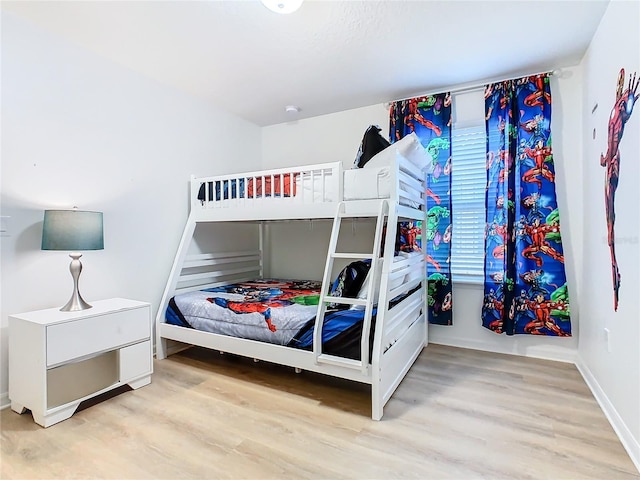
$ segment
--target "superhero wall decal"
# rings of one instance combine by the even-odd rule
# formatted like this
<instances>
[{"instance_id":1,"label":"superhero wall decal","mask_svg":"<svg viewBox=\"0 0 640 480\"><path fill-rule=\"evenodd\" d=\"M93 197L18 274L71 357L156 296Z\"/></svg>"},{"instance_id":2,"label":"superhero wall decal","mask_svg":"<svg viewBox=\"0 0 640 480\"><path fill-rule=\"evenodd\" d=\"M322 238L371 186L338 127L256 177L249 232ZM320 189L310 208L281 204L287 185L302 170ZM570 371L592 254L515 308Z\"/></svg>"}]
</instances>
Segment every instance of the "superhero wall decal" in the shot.
<instances>
[{"instance_id":1,"label":"superhero wall decal","mask_svg":"<svg viewBox=\"0 0 640 480\"><path fill-rule=\"evenodd\" d=\"M640 82L640 78L636 78L636 73L629 75L628 86L624 90L625 80L625 70L621 69L618 78L615 103L612 109L608 124L607 149L606 154L601 154L600 165L606 168L605 187L605 203L608 238L612 265L612 273L614 301L614 310L617 311L619 300L619 291L621 283L621 277L615 251L615 234L614 230L615 218L615 196L620 174L620 158L619 147L624 131L625 125L631 116L634 106L640 96L637 92Z\"/></svg>"}]
</instances>

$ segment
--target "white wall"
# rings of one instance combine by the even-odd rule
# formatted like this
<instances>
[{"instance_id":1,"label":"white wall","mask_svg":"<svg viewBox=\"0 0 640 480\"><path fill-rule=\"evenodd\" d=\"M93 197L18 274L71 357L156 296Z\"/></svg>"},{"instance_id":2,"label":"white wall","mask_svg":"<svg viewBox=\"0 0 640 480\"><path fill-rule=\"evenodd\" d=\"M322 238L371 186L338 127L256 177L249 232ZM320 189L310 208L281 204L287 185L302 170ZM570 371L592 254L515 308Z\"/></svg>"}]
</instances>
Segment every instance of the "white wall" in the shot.
<instances>
[{"instance_id":1,"label":"white wall","mask_svg":"<svg viewBox=\"0 0 640 480\"><path fill-rule=\"evenodd\" d=\"M584 205L585 213L584 232L582 313L578 364L640 471L640 254L640 108L637 104L626 126L620 144L620 178L615 200L616 215L615 228L617 257L621 275L620 301L618 311L614 313L610 253L608 248L604 195L605 170L599 163L601 153L606 153L608 120L615 102L618 73L622 67L626 71L625 90L628 86L628 75L635 73L640 77L640 3L611 1L583 61L584 75L583 107L585 120L583 125ZM605 328L610 331L610 345L606 341Z\"/></svg>"},{"instance_id":2,"label":"white wall","mask_svg":"<svg viewBox=\"0 0 640 480\"><path fill-rule=\"evenodd\" d=\"M268 245L268 266L267 275L276 278L295 279L322 280L332 227L333 220L322 219L313 221L305 220L270 224L267 231ZM373 246L372 240L375 232L375 221L370 219L343 220L336 251L340 252L361 253L371 253ZM352 261L347 259L335 259L332 278L336 276L342 268Z\"/></svg>"},{"instance_id":3,"label":"white wall","mask_svg":"<svg viewBox=\"0 0 640 480\"><path fill-rule=\"evenodd\" d=\"M263 168L270 168L338 161L342 161L345 169L352 168L363 134L370 124L379 125L386 137L389 122L388 109L383 104L366 107L265 127L262 131L262 148ZM322 280L332 223L322 220L270 224L268 231L270 248L269 255L270 276L280 278ZM350 229L345 223L341 235L338 251L351 252L370 250L374 226L369 222L355 222ZM334 271L342 267L344 263L336 262Z\"/></svg>"},{"instance_id":4,"label":"white wall","mask_svg":"<svg viewBox=\"0 0 640 480\"><path fill-rule=\"evenodd\" d=\"M338 161L342 161L345 168L352 168L363 135L367 127L371 124L378 125L382 130L382 134L387 135L389 128L389 109L383 105L374 105L366 107L265 127L262 133L262 156L264 168L271 168Z\"/></svg>"},{"instance_id":5,"label":"white wall","mask_svg":"<svg viewBox=\"0 0 640 480\"><path fill-rule=\"evenodd\" d=\"M70 260L65 252L40 251L43 209L74 207L104 212L105 250L84 253L80 289L87 302L117 296L151 302L157 308L188 213L188 181L190 173L204 175L260 168L261 128L177 91L163 86L74 46L3 11L2 20L2 140L1 214L8 217L9 235L1 238L2 269L0 402L7 402L7 316L12 313L64 305L71 295L72 281L68 268Z\"/></svg>"},{"instance_id":6,"label":"white wall","mask_svg":"<svg viewBox=\"0 0 640 480\"><path fill-rule=\"evenodd\" d=\"M481 285L454 284L454 326L429 325L430 341L438 343L505 353L509 353L574 362L577 347L579 285L576 259L581 258L582 214L582 185L569 180L582 176L581 154L581 107L580 68L563 68L561 75L553 76L551 85L554 104L552 125L558 201L563 231L563 243L571 304L574 336L570 338L497 335L481 326L480 313L483 293ZM294 164L341 160L347 169L351 167L364 131L371 124L379 124L384 134L388 134L388 109L382 105L371 106L263 128L263 162L265 167L286 166ZM285 277L292 276L298 278L307 271L321 271L324 264L326 248L306 249L305 263L287 261L290 256L301 259L302 248L312 245L321 247L328 242L329 229L317 229L313 232L302 232L307 237L295 236L296 240L287 246L286 253L272 253L272 263L279 266L277 272ZM454 121L463 124L483 119L484 105L482 91L454 95ZM281 245L287 239L284 234L277 237Z\"/></svg>"}]
</instances>

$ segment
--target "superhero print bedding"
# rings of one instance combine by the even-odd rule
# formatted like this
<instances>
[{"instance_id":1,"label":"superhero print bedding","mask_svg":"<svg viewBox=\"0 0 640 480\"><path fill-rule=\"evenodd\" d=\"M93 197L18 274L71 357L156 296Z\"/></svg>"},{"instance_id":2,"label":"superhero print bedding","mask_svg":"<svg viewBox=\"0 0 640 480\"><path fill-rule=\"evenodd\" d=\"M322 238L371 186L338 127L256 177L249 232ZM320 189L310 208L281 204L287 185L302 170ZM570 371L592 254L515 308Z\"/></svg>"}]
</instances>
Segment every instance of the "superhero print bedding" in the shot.
<instances>
[{"instance_id":1,"label":"superhero print bedding","mask_svg":"<svg viewBox=\"0 0 640 480\"><path fill-rule=\"evenodd\" d=\"M208 332L305 349L312 348L313 329L321 286L321 282L299 280L259 279L176 295L170 300L166 313L167 323ZM323 341L328 352L340 353L354 359L360 356L359 342L364 314L363 309L345 309L343 305L331 307L325 318L323 330ZM354 297L359 294L369 269L369 263L358 261L345 267L332 284L331 294Z\"/></svg>"},{"instance_id":2,"label":"superhero print bedding","mask_svg":"<svg viewBox=\"0 0 640 480\"><path fill-rule=\"evenodd\" d=\"M171 323L214 333L279 344L286 345L307 321L315 317L321 285L319 282L269 279L259 279L202 290L189 292L175 296L170 302L167 312L167 321Z\"/></svg>"}]
</instances>

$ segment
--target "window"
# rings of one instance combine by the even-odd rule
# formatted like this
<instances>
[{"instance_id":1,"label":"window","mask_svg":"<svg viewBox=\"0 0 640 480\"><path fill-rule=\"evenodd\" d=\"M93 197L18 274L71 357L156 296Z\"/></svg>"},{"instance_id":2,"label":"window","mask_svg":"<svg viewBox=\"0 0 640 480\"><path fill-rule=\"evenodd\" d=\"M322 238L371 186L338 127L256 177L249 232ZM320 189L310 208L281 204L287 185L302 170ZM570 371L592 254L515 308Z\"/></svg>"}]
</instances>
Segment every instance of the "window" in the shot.
<instances>
[{"instance_id":1,"label":"window","mask_svg":"<svg viewBox=\"0 0 640 480\"><path fill-rule=\"evenodd\" d=\"M485 207L486 175L486 136L484 123L459 128L454 125L452 132L452 189L451 193L452 211L451 269L453 282L484 283L484 239L486 219Z\"/></svg>"}]
</instances>

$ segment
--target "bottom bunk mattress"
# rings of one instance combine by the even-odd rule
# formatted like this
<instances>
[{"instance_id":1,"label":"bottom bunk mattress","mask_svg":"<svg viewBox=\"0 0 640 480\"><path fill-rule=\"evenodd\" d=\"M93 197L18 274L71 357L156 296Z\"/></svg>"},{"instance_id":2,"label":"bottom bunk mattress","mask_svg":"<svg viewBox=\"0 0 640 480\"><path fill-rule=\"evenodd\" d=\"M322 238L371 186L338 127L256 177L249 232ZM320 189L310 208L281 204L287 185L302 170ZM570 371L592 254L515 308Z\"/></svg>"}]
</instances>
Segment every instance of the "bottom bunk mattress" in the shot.
<instances>
[{"instance_id":1,"label":"bottom bunk mattress","mask_svg":"<svg viewBox=\"0 0 640 480\"><path fill-rule=\"evenodd\" d=\"M313 344L313 332L322 282L312 281L265 279L258 279L197 291L193 291L177 295L170 300L166 313L167 323L208 332L310 350ZM329 309L325 317L322 334L323 352L359 360L364 310L346 309Z\"/></svg>"}]
</instances>

